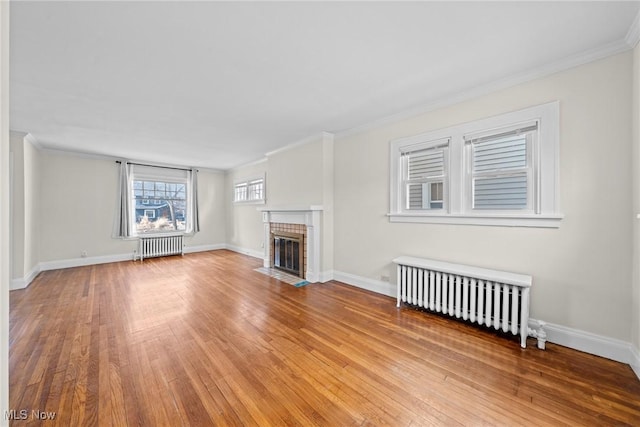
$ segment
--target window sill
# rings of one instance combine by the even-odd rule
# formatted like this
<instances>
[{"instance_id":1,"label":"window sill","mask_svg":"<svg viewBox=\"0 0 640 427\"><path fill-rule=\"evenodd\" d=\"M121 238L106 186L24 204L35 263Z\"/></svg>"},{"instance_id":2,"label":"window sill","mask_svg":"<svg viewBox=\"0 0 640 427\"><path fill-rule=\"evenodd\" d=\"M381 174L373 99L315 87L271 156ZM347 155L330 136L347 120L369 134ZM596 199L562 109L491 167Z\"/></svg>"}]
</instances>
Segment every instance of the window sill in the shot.
<instances>
[{"instance_id":1,"label":"window sill","mask_svg":"<svg viewBox=\"0 0 640 427\"><path fill-rule=\"evenodd\" d=\"M237 205L262 205L266 204L266 200L264 199L260 200L237 201L232 202Z\"/></svg>"},{"instance_id":2,"label":"window sill","mask_svg":"<svg viewBox=\"0 0 640 427\"><path fill-rule=\"evenodd\" d=\"M468 225L494 226L517 227L559 228L564 215L560 214L548 215L518 215L500 214L478 215L446 214L410 213L389 213L388 215L390 222L418 223L441 224Z\"/></svg>"},{"instance_id":3,"label":"window sill","mask_svg":"<svg viewBox=\"0 0 640 427\"><path fill-rule=\"evenodd\" d=\"M184 231L172 231L170 232L156 232L142 233L138 233L132 236L133 239L148 238L157 237L161 237L184 236L189 236L194 234Z\"/></svg>"}]
</instances>

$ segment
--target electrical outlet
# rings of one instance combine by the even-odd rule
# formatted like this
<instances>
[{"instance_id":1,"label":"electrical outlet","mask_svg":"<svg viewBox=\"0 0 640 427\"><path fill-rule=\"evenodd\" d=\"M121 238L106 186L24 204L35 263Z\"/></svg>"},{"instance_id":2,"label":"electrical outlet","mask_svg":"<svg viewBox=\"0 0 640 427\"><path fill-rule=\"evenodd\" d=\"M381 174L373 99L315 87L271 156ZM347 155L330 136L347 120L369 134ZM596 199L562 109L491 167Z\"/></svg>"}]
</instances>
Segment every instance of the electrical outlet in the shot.
<instances>
[{"instance_id":1,"label":"electrical outlet","mask_svg":"<svg viewBox=\"0 0 640 427\"><path fill-rule=\"evenodd\" d=\"M81 251L81 257L87 257L87 255L88 255L86 250L82 250L84 251Z\"/></svg>"},{"instance_id":2,"label":"electrical outlet","mask_svg":"<svg viewBox=\"0 0 640 427\"><path fill-rule=\"evenodd\" d=\"M389 282L390 279L389 276L385 275L381 275L381 281L384 282Z\"/></svg>"}]
</instances>

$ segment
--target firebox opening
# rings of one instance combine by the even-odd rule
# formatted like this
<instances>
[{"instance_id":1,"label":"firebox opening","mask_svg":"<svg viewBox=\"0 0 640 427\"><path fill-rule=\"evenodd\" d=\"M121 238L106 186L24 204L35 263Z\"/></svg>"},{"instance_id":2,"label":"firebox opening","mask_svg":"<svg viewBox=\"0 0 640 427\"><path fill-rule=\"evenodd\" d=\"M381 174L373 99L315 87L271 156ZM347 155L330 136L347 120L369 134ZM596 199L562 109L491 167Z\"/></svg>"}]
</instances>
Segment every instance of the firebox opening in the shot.
<instances>
[{"instance_id":1,"label":"firebox opening","mask_svg":"<svg viewBox=\"0 0 640 427\"><path fill-rule=\"evenodd\" d=\"M304 235L302 234L278 231L272 233L272 252L273 256L272 263L273 267L282 270L300 277L304 278Z\"/></svg>"}]
</instances>

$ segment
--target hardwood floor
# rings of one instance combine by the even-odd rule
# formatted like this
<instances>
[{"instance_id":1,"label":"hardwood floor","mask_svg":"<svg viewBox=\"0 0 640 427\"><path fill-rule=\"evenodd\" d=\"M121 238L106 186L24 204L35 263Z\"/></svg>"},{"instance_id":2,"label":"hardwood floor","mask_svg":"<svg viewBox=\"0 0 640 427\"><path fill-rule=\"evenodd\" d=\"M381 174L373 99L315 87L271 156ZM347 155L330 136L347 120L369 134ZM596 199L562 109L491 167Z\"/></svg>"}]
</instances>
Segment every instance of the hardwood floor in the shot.
<instances>
[{"instance_id":1,"label":"hardwood floor","mask_svg":"<svg viewBox=\"0 0 640 427\"><path fill-rule=\"evenodd\" d=\"M312 425L335 426L364 425L640 425L640 382L629 366L550 344L545 352L536 349L534 339L522 350L516 338L509 339L478 328L407 308L397 309L393 299L335 282L297 288L253 271L261 261L228 251L214 251L189 255L44 272L25 290L11 292L10 345L10 403L15 425L105 426L252 425ZM34 411L55 412L54 420L39 421Z\"/></svg>"}]
</instances>

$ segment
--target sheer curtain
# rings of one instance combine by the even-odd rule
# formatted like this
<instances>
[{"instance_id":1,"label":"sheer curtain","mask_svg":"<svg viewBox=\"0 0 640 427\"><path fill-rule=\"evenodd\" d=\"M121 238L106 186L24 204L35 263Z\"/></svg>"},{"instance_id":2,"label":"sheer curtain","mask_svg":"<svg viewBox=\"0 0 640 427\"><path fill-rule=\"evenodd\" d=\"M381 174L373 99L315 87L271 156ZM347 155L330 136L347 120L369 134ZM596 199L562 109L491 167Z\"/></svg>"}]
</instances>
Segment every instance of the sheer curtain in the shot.
<instances>
[{"instance_id":1,"label":"sheer curtain","mask_svg":"<svg viewBox=\"0 0 640 427\"><path fill-rule=\"evenodd\" d=\"M124 161L123 160L120 164L117 207L114 231L114 237L124 238L131 237L132 233L130 221L132 211L131 202L130 178L131 170L131 165Z\"/></svg>"},{"instance_id":2,"label":"sheer curtain","mask_svg":"<svg viewBox=\"0 0 640 427\"><path fill-rule=\"evenodd\" d=\"M190 187L191 195L191 205L190 207L192 223L192 232L196 233L200 231L199 219L198 196L198 178L197 180L198 170L196 169L190 169L191 181L191 189Z\"/></svg>"}]
</instances>

